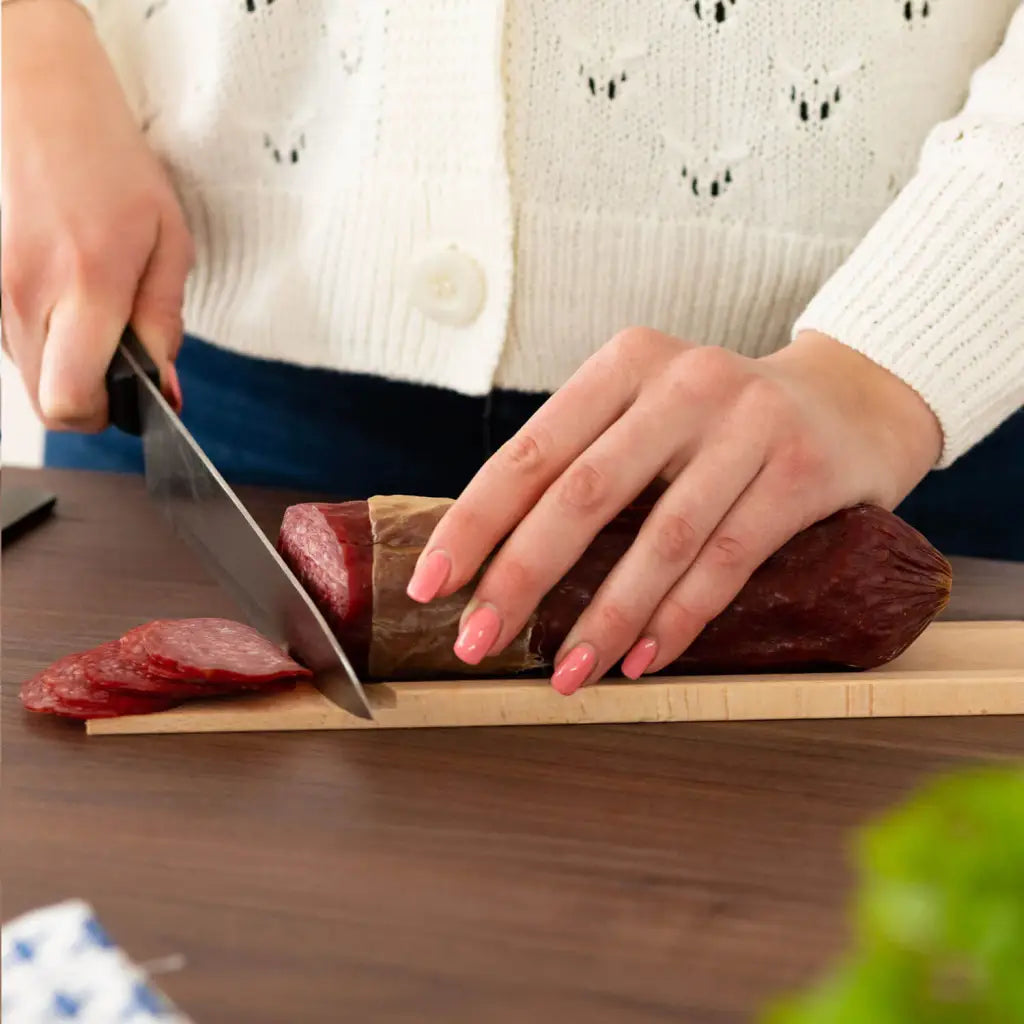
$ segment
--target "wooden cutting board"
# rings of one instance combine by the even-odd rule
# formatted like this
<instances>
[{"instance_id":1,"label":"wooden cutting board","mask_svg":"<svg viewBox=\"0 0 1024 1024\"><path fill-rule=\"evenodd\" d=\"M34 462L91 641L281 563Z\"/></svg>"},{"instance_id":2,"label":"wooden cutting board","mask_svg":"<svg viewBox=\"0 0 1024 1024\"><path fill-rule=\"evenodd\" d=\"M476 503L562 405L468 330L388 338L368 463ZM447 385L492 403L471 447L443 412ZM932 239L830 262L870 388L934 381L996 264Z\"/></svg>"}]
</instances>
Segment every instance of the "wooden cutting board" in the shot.
<instances>
[{"instance_id":1,"label":"wooden cutting board","mask_svg":"<svg viewBox=\"0 0 1024 1024\"><path fill-rule=\"evenodd\" d=\"M560 696L543 679L378 683L367 688L376 721L366 722L336 707L309 685L270 696L197 702L157 714L88 721L90 735L520 725L823 718L899 717L1024 714L1024 622L934 622L907 652L887 666L867 672L776 675L661 677L638 682L614 681L590 687L569 698Z\"/></svg>"}]
</instances>

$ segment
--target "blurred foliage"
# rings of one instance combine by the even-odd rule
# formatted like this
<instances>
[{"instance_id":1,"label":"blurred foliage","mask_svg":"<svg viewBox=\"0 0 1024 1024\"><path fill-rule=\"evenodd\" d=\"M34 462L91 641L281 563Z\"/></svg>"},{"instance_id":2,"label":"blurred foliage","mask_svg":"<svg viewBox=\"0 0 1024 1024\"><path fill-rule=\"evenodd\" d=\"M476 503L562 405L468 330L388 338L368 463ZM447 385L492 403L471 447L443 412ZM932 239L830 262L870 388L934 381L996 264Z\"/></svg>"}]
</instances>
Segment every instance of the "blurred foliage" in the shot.
<instances>
[{"instance_id":1,"label":"blurred foliage","mask_svg":"<svg viewBox=\"0 0 1024 1024\"><path fill-rule=\"evenodd\" d=\"M903 805L860 833L857 851L859 883L853 906L854 942L852 951L829 977L806 994L778 1003L762 1017L763 1024L1024 1024L1024 765L1012 768L975 769L933 781Z\"/></svg>"}]
</instances>

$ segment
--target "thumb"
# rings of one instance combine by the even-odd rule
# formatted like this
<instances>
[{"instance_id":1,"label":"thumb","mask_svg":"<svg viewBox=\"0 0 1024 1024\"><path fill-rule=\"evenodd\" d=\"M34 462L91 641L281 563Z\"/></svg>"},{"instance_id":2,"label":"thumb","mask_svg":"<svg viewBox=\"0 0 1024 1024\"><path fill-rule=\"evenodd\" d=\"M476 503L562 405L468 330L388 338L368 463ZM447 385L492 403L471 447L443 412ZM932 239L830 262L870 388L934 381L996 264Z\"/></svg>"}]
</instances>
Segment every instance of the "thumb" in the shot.
<instances>
[{"instance_id":1,"label":"thumb","mask_svg":"<svg viewBox=\"0 0 1024 1024\"><path fill-rule=\"evenodd\" d=\"M181 345L183 333L182 311L185 285L194 257L192 240L180 214L175 210L162 218L154 248L139 283L129 321L136 334L160 370L162 386L166 396L180 406L180 396L177 392L177 379L172 366Z\"/></svg>"}]
</instances>

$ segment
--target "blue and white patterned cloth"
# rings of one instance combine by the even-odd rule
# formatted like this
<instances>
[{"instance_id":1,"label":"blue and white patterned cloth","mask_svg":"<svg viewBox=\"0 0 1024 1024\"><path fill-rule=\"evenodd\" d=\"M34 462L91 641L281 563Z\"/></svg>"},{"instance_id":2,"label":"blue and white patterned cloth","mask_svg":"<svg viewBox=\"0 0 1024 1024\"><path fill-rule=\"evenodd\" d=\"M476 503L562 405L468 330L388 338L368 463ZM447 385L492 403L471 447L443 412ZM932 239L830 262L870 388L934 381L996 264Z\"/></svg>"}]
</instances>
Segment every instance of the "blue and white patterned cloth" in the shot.
<instances>
[{"instance_id":1,"label":"blue and white patterned cloth","mask_svg":"<svg viewBox=\"0 0 1024 1024\"><path fill-rule=\"evenodd\" d=\"M23 915L3 926L0 947L3 987L1 1012L3 1024L190 1024L150 982L146 974L116 946L98 922L90 906L79 900L72 900Z\"/></svg>"}]
</instances>

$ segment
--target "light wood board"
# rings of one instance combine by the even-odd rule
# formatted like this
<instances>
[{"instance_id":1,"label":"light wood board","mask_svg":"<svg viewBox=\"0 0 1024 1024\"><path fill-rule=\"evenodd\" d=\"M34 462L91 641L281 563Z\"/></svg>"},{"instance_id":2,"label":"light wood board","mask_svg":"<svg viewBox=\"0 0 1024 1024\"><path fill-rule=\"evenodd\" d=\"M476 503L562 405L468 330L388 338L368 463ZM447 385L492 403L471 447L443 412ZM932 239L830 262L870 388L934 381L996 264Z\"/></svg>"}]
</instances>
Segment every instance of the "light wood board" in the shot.
<instances>
[{"instance_id":1,"label":"light wood board","mask_svg":"<svg viewBox=\"0 0 1024 1024\"><path fill-rule=\"evenodd\" d=\"M545 680L471 680L371 684L367 689L375 720L369 723L336 707L311 686L268 696L196 702L156 714L89 721L86 728L91 735L560 724L1024 714L1024 622L934 622L906 653L885 667L867 672L777 675L662 677L637 682L611 681L587 688L568 699L553 691Z\"/></svg>"}]
</instances>

